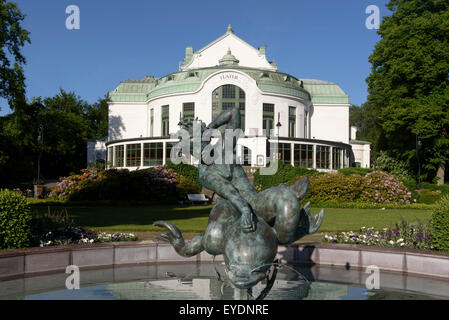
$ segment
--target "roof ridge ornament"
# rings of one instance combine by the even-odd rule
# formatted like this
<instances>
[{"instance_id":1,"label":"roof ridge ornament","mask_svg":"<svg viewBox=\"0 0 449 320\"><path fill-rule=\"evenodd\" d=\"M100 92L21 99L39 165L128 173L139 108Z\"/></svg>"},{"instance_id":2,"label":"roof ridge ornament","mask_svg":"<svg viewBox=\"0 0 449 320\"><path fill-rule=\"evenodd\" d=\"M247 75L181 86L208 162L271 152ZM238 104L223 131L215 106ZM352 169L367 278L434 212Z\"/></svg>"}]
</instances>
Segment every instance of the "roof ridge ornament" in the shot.
<instances>
[{"instance_id":1,"label":"roof ridge ornament","mask_svg":"<svg viewBox=\"0 0 449 320\"><path fill-rule=\"evenodd\" d=\"M230 24L229 24L227 28L227 29L226 33L230 33L234 34L234 32Z\"/></svg>"}]
</instances>

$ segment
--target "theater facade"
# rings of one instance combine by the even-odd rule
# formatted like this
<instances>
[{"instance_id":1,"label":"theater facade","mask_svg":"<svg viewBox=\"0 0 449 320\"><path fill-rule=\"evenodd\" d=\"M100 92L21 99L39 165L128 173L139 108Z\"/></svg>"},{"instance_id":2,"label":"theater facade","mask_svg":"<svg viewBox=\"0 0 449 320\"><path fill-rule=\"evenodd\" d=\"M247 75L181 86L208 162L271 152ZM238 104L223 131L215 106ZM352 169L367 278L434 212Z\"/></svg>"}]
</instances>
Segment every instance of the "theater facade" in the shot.
<instances>
[{"instance_id":1,"label":"theater facade","mask_svg":"<svg viewBox=\"0 0 449 320\"><path fill-rule=\"evenodd\" d=\"M162 165L170 161L170 152L176 139L171 139L170 134L178 131L181 119L198 119L208 124L223 110L236 106L240 108L245 136L238 140L237 156L243 165L254 168L266 166L270 160L270 156L290 165L317 169L321 171L331 171L354 165L356 159L362 168L369 166L369 144L351 137L349 122L349 97L336 83L312 79L304 79L279 71L275 62L266 60L266 46L256 48L239 38L229 25L225 34L198 51L187 46L184 60L179 67L179 71L160 78L150 76L140 79L124 81L109 94L109 130L106 143L102 144L109 168L126 168L132 170ZM271 152L270 146L277 142L277 152ZM196 160L191 158L191 163L195 164Z\"/></svg>"}]
</instances>

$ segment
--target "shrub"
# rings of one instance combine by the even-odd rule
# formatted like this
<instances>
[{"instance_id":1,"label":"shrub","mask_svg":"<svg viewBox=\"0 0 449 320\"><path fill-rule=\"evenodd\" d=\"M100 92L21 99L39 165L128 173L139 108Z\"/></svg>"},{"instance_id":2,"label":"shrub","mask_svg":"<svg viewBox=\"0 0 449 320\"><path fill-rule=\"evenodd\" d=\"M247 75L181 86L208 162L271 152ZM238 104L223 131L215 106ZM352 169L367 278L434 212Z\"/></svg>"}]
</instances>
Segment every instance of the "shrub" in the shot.
<instances>
[{"instance_id":1,"label":"shrub","mask_svg":"<svg viewBox=\"0 0 449 320\"><path fill-rule=\"evenodd\" d=\"M198 168L192 165L184 164L183 163L179 164L174 164L171 162L167 162L169 163L165 166L167 169L171 169L173 170L180 175L181 175L188 178L192 181L199 187L201 187L201 185L199 179L199 175Z\"/></svg>"},{"instance_id":2,"label":"shrub","mask_svg":"<svg viewBox=\"0 0 449 320\"><path fill-rule=\"evenodd\" d=\"M309 169L301 167L294 167L290 165L286 165L282 162L278 160L278 168L277 172L273 175L261 175L259 168L254 174L254 185L258 191L261 191L280 184L281 183L286 183L297 177L308 176L319 174L317 170Z\"/></svg>"},{"instance_id":3,"label":"shrub","mask_svg":"<svg viewBox=\"0 0 449 320\"><path fill-rule=\"evenodd\" d=\"M449 195L444 195L437 204L437 206L433 213L432 218L432 232L434 239L433 245L436 249L440 250L449 251Z\"/></svg>"},{"instance_id":4,"label":"shrub","mask_svg":"<svg viewBox=\"0 0 449 320\"><path fill-rule=\"evenodd\" d=\"M340 173L335 174L328 174L311 176L309 179L309 189L306 195L306 201L314 202L323 201L355 201L360 195L362 177L354 174L349 176L346 176Z\"/></svg>"},{"instance_id":5,"label":"shrub","mask_svg":"<svg viewBox=\"0 0 449 320\"><path fill-rule=\"evenodd\" d=\"M31 238L30 224L31 222L31 209L24 196L19 193L5 189L0 191L0 248L4 249L21 248L29 246Z\"/></svg>"},{"instance_id":6,"label":"shrub","mask_svg":"<svg viewBox=\"0 0 449 320\"><path fill-rule=\"evenodd\" d=\"M416 192L418 196L417 196L419 203L431 204L435 203L441 198L442 194L442 192L438 190L434 191L426 189L422 189Z\"/></svg>"},{"instance_id":7,"label":"shrub","mask_svg":"<svg viewBox=\"0 0 449 320\"><path fill-rule=\"evenodd\" d=\"M338 170L338 172L347 176L354 174L362 176L364 176L368 173L372 172L375 170L368 168L362 168L352 167L350 168L343 168Z\"/></svg>"},{"instance_id":8,"label":"shrub","mask_svg":"<svg viewBox=\"0 0 449 320\"><path fill-rule=\"evenodd\" d=\"M410 204L411 194L403 183L399 181L393 176L381 171L374 171L364 176L362 180L360 200L365 202L376 203Z\"/></svg>"},{"instance_id":9,"label":"shrub","mask_svg":"<svg viewBox=\"0 0 449 320\"><path fill-rule=\"evenodd\" d=\"M188 194L196 194L200 193L202 189L201 185L198 185L192 181L192 180L187 177L180 175L178 179L178 183L176 185L176 192L178 199L182 200L186 198Z\"/></svg>"},{"instance_id":10,"label":"shrub","mask_svg":"<svg viewBox=\"0 0 449 320\"><path fill-rule=\"evenodd\" d=\"M180 198L184 198L187 193L197 193L201 190L201 186L190 179L181 175L171 168L163 167L158 167L149 169L133 171L112 169L98 172L93 169L88 169L84 170L78 175L74 175L61 179L61 182L55 187L50 196L57 199L75 201L105 201L109 200L118 201L147 201L170 202Z\"/></svg>"},{"instance_id":11,"label":"shrub","mask_svg":"<svg viewBox=\"0 0 449 320\"><path fill-rule=\"evenodd\" d=\"M401 181L414 179L411 175L405 162L399 160L394 158L390 157L387 152L381 151L378 156L376 160L376 166L378 170L387 172L387 173L391 174Z\"/></svg>"}]
</instances>

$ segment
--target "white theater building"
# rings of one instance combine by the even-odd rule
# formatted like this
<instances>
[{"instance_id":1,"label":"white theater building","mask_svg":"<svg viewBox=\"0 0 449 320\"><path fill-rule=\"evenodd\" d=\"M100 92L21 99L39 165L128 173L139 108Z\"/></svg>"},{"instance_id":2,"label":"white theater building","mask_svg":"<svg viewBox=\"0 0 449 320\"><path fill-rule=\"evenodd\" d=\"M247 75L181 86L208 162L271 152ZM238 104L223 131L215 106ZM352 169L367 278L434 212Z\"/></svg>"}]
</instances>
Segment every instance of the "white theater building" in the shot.
<instances>
[{"instance_id":1,"label":"white theater building","mask_svg":"<svg viewBox=\"0 0 449 320\"><path fill-rule=\"evenodd\" d=\"M278 153L273 156L288 164L326 171L351 166L356 161L363 167L369 167L369 144L356 140L352 147L349 123L349 96L335 83L311 79L302 79L278 70L275 62L269 62L266 57L266 47L255 48L237 36L229 26L226 33L197 52L191 47L186 47L185 58L178 71L158 79L151 76L140 79L121 82L117 88L109 93L109 132L105 146L109 168L126 168L133 170L166 164L170 159L171 142L170 134L178 131L180 118L189 119L197 118L208 124L223 110L236 106L240 106L245 137L238 140L237 154L245 166L257 167L266 166L270 151L270 141L278 141ZM274 136L263 136L263 129L274 129Z\"/></svg>"}]
</instances>

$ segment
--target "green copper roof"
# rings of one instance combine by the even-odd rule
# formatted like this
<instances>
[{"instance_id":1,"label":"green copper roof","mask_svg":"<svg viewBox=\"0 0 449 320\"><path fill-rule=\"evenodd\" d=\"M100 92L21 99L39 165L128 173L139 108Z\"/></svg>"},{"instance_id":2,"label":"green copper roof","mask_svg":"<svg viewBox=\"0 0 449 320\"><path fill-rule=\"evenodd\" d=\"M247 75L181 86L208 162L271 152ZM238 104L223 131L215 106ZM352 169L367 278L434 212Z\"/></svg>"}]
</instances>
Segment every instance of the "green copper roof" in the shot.
<instances>
[{"instance_id":1,"label":"green copper roof","mask_svg":"<svg viewBox=\"0 0 449 320\"><path fill-rule=\"evenodd\" d=\"M337 83L330 82L313 79L300 79L303 83L306 90L311 94L313 103L326 103L345 104L349 104L349 96L341 89Z\"/></svg>"},{"instance_id":2,"label":"green copper roof","mask_svg":"<svg viewBox=\"0 0 449 320\"><path fill-rule=\"evenodd\" d=\"M109 97L112 102L144 102L157 97L172 94L176 94L194 92L199 89L204 80L213 73L224 69L237 70L245 73L256 81L258 87L262 92L271 93L282 94L300 98L311 101L315 103L326 103L345 104L349 103L349 96L335 83L311 79L298 79L290 75L285 73L242 67L235 65L224 65L214 67L184 71L170 74L159 79L149 76L142 79L124 81L113 91L109 93Z\"/></svg>"}]
</instances>

